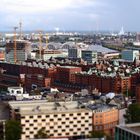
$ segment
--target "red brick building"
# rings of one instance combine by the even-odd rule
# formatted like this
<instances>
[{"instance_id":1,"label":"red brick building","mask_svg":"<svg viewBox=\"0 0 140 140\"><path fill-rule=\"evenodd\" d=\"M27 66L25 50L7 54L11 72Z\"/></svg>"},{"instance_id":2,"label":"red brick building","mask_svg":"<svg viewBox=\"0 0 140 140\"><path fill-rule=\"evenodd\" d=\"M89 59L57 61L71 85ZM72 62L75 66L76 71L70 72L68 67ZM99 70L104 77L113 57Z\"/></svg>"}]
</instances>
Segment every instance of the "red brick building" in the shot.
<instances>
[{"instance_id":1,"label":"red brick building","mask_svg":"<svg viewBox=\"0 0 140 140\"><path fill-rule=\"evenodd\" d=\"M74 75L72 74L81 72L81 68L80 67L68 66L59 66L61 67L57 67L57 71L56 80L58 80L62 82L63 83L68 83L72 81L73 81L74 77Z\"/></svg>"}]
</instances>

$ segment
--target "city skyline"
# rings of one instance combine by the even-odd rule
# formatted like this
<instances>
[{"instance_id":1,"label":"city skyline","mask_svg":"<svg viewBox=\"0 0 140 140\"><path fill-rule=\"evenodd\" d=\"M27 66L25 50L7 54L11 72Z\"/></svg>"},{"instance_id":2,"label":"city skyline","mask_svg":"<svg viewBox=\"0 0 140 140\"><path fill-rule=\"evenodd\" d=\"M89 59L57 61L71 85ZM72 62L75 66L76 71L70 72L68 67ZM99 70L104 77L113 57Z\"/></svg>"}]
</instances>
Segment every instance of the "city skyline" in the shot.
<instances>
[{"instance_id":1,"label":"city skyline","mask_svg":"<svg viewBox=\"0 0 140 140\"><path fill-rule=\"evenodd\" d=\"M12 1L8 0L2 0L0 7L0 15L2 20L0 24L0 30L12 30L12 26L18 26L19 22L22 21L24 30L36 30L40 29L45 30L52 30L59 29L62 31L74 30L78 31L92 31L105 30L113 32L114 31L119 31L123 25L125 31L140 31L139 23L140 25L140 20L138 20L139 12L139 6L140 2L137 0L132 1L128 0L120 1L122 0L105 0L107 1L101 0L50 0L52 1L44 0L29 0L31 1L25 0L16 0Z\"/></svg>"}]
</instances>

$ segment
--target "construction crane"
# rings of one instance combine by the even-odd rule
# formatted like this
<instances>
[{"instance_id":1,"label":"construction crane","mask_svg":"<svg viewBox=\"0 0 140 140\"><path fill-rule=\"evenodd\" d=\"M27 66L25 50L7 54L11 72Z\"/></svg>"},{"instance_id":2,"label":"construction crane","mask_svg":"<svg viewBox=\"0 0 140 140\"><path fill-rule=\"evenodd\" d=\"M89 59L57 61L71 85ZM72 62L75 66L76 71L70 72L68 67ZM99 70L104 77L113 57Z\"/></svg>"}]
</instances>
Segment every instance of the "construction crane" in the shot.
<instances>
[{"instance_id":1,"label":"construction crane","mask_svg":"<svg viewBox=\"0 0 140 140\"><path fill-rule=\"evenodd\" d=\"M21 40L22 38L22 21L20 19L19 25L20 37Z\"/></svg>"},{"instance_id":2,"label":"construction crane","mask_svg":"<svg viewBox=\"0 0 140 140\"><path fill-rule=\"evenodd\" d=\"M48 50L48 34L46 34L46 50Z\"/></svg>"},{"instance_id":3,"label":"construction crane","mask_svg":"<svg viewBox=\"0 0 140 140\"><path fill-rule=\"evenodd\" d=\"M39 31L39 59L42 59L42 31Z\"/></svg>"},{"instance_id":4,"label":"construction crane","mask_svg":"<svg viewBox=\"0 0 140 140\"><path fill-rule=\"evenodd\" d=\"M17 46L16 39L17 39L16 35L16 31L18 28L19 27L14 27L14 62L16 65L17 59L17 54L16 49L17 51Z\"/></svg>"}]
</instances>

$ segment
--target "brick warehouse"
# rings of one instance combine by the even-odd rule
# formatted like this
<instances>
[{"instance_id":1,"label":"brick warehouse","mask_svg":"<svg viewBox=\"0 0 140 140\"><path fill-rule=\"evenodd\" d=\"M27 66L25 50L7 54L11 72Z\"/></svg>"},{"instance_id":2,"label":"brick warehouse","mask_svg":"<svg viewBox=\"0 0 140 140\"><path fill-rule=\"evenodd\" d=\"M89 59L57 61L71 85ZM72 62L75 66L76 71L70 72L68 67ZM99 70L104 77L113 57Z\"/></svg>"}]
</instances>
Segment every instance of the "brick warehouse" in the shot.
<instances>
[{"instance_id":1,"label":"brick warehouse","mask_svg":"<svg viewBox=\"0 0 140 140\"><path fill-rule=\"evenodd\" d=\"M56 66L51 64L45 63L40 64L36 62L35 64L28 62L25 64L19 65L15 64L4 63L0 63L1 74L0 75L0 85L5 87L10 86L16 86L22 83L28 91L29 91L32 84L43 83L38 85L41 86L45 86L45 79L47 79L47 86L50 86L55 87L61 90L62 91L68 91L72 92L79 91L84 88L86 88L90 90L91 91L96 88L97 89L101 92L107 93L108 92L113 92L118 93L127 91L127 90L136 92L135 91L135 89L136 85L140 83L140 73L138 72L132 73L134 74L124 76L120 75L111 76L99 74L96 72L94 72L90 74L87 72L83 72L80 67L70 66ZM33 80L34 78L33 77L35 76L31 76L30 81L27 77L27 75L33 75L31 74L38 75L36 74L41 74L43 78L42 77L42 81L38 82L38 80ZM24 83L28 82L28 85ZM22 79L21 77L22 74Z\"/></svg>"}]
</instances>

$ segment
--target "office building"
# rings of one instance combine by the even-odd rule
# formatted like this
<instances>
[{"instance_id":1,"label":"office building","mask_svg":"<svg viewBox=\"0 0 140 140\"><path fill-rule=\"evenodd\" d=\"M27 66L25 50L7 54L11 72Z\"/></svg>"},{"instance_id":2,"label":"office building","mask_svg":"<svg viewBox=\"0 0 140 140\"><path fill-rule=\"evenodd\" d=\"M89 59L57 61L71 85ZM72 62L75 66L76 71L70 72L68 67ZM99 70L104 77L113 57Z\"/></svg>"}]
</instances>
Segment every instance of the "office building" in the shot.
<instances>
[{"instance_id":1,"label":"office building","mask_svg":"<svg viewBox=\"0 0 140 140\"><path fill-rule=\"evenodd\" d=\"M15 101L9 102L9 105L11 109L11 118L22 121L21 122L22 128L22 132L21 139L24 140L33 139L34 137L41 128L45 129L45 130L47 134L50 138L61 137L74 137L83 135L86 136L90 134L92 130L92 111L88 109L82 108L80 108L77 101L58 102L48 102L45 100L37 100L35 101Z\"/></svg>"},{"instance_id":2,"label":"office building","mask_svg":"<svg viewBox=\"0 0 140 140\"><path fill-rule=\"evenodd\" d=\"M69 49L68 50L68 57L71 58L81 58L81 49L75 48L71 48Z\"/></svg>"},{"instance_id":3,"label":"office building","mask_svg":"<svg viewBox=\"0 0 140 140\"><path fill-rule=\"evenodd\" d=\"M136 123L132 124L120 125L116 126L115 133L115 140L140 140L140 123Z\"/></svg>"},{"instance_id":4,"label":"office building","mask_svg":"<svg viewBox=\"0 0 140 140\"><path fill-rule=\"evenodd\" d=\"M88 62L89 63L94 63L97 59L97 52L96 51L86 50L82 50L82 58L83 60Z\"/></svg>"},{"instance_id":5,"label":"office building","mask_svg":"<svg viewBox=\"0 0 140 140\"><path fill-rule=\"evenodd\" d=\"M139 51L137 50L123 50L122 53L122 59L130 61L134 61L135 59L138 60L139 60Z\"/></svg>"}]
</instances>

